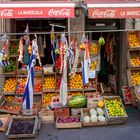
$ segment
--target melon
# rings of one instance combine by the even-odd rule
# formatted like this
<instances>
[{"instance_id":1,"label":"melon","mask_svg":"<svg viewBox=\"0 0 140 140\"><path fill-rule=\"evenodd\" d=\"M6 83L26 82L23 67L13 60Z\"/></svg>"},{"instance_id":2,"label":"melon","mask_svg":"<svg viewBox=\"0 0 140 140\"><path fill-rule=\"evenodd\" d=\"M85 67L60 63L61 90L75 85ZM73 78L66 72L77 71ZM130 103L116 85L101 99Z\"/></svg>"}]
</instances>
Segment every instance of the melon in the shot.
<instances>
[{"instance_id":1,"label":"melon","mask_svg":"<svg viewBox=\"0 0 140 140\"><path fill-rule=\"evenodd\" d=\"M104 112L102 108L97 108L97 111L98 115L104 115Z\"/></svg>"},{"instance_id":2,"label":"melon","mask_svg":"<svg viewBox=\"0 0 140 140\"><path fill-rule=\"evenodd\" d=\"M81 95L77 96L74 96L70 98L68 102L68 106L71 108L82 108L86 106L87 102L87 100L85 96Z\"/></svg>"},{"instance_id":3,"label":"melon","mask_svg":"<svg viewBox=\"0 0 140 140\"><path fill-rule=\"evenodd\" d=\"M91 115L91 122L97 122L98 118L97 119L97 115Z\"/></svg>"},{"instance_id":4,"label":"melon","mask_svg":"<svg viewBox=\"0 0 140 140\"><path fill-rule=\"evenodd\" d=\"M97 115L97 111L94 109L90 109L89 113L91 114L89 115Z\"/></svg>"},{"instance_id":5,"label":"melon","mask_svg":"<svg viewBox=\"0 0 140 140\"><path fill-rule=\"evenodd\" d=\"M90 117L88 116L84 116L84 121L85 123L89 123L90 121Z\"/></svg>"}]
</instances>

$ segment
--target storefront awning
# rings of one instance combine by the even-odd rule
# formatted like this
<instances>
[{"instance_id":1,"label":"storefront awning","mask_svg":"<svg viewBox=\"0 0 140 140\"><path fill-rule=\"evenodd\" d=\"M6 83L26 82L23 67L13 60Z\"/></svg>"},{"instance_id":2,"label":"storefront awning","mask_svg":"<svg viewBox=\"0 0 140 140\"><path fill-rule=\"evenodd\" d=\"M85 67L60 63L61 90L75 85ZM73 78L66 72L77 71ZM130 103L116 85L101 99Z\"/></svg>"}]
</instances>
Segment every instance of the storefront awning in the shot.
<instances>
[{"instance_id":1,"label":"storefront awning","mask_svg":"<svg viewBox=\"0 0 140 140\"><path fill-rule=\"evenodd\" d=\"M0 3L0 18L70 18L74 17L75 14L74 13L75 4L76 3L65 0L65 1L31 1L13 2L5 2Z\"/></svg>"},{"instance_id":2,"label":"storefront awning","mask_svg":"<svg viewBox=\"0 0 140 140\"><path fill-rule=\"evenodd\" d=\"M106 19L113 18L140 18L140 1L132 0L85 0L86 4L87 2L88 12L88 17L91 18L97 19L102 18Z\"/></svg>"}]
</instances>

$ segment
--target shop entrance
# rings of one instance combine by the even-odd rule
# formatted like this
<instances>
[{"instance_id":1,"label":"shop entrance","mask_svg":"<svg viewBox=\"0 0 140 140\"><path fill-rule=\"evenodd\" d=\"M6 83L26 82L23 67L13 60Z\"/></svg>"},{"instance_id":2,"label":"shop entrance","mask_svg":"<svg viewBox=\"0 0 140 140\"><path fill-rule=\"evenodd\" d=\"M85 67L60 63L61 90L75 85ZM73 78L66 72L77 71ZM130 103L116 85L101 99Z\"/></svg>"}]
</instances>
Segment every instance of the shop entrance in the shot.
<instances>
[{"instance_id":1,"label":"shop entrance","mask_svg":"<svg viewBox=\"0 0 140 140\"><path fill-rule=\"evenodd\" d=\"M115 32L115 30L120 29L119 22L119 20L98 20L86 19L86 31L90 31L89 36L91 42L98 42L98 41L101 36L104 38L105 42L105 44L100 46L100 68L99 68L97 73L98 81L102 83L104 88L106 92L110 92L114 94L118 94L119 92L119 78L120 74L119 71L119 67L120 59L119 59L121 54L119 53L121 48L120 34L122 33L118 32Z\"/></svg>"}]
</instances>

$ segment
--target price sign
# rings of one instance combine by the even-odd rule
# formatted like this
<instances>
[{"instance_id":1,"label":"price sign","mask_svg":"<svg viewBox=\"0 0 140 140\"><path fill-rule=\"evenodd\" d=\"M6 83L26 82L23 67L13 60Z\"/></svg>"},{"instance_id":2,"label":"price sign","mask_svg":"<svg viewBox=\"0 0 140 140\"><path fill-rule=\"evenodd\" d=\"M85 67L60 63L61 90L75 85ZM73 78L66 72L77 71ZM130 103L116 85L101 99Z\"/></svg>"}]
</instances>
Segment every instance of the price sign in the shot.
<instances>
[{"instance_id":1,"label":"price sign","mask_svg":"<svg viewBox=\"0 0 140 140\"><path fill-rule=\"evenodd\" d=\"M96 78L96 71L94 70L90 70L89 73L89 78Z\"/></svg>"}]
</instances>

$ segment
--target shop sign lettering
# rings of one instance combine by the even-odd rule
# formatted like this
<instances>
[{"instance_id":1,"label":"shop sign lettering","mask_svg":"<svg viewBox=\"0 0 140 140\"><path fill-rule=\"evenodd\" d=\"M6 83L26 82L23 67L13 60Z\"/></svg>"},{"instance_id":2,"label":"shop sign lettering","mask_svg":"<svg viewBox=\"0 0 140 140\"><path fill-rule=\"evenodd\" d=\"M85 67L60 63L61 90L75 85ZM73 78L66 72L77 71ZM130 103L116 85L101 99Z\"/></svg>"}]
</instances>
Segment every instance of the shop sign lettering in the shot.
<instances>
[{"instance_id":1,"label":"shop sign lettering","mask_svg":"<svg viewBox=\"0 0 140 140\"><path fill-rule=\"evenodd\" d=\"M11 9L4 9L0 11L0 16L5 17L9 17L13 16L13 10Z\"/></svg>"},{"instance_id":2,"label":"shop sign lettering","mask_svg":"<svg viewBox=\"0 0 140 140\"><path fill-rule=\"evenodd\" d=\"M48 13L49 16L70 16L71 10L69 9L64 9L66 8L58 10L54 9L50 9Z\"/></svg>"},{"instance_id":3,"label":"shop sign lettering","mask_svg":"<svg viewBox=\"0 0 140 140\"><path fill-rule=\"evenodd\" d=\"M22 10L24 11L18 11L18 15L42 15L44 13L42 11L30 10L26 11Z\"/></svg>"}]
</instances>

